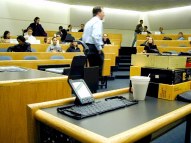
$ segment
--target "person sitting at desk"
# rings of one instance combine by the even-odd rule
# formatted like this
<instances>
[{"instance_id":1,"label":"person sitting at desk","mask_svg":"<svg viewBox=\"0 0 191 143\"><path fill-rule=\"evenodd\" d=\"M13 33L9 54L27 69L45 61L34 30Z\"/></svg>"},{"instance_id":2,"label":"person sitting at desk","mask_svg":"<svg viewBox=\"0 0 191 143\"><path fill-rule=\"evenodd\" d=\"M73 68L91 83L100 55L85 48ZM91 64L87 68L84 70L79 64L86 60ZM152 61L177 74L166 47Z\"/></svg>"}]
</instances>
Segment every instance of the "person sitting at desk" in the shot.
<instances>
[{"instance_id":1,"label":"person sitting at desk","mask_svg":"<svg viewBox=\"0 0 191 143\"><path fill-rule=\"evenodd\" d=\"M144 25L143 32L146 32L148 34L152 34L149 30L148 32L148 28L149 27L145 26Z\"/></svg>"},{"instance_id":2,"label":"person sitting at desk","mask_svg":"<svg viewBox=\"0 0 191 143\"><path fill-rule=\"evenodd\" d=\"M29 43L33 41L36 41L36 38L32 35L33 31L31 27L28 27L27 32L28 33L24 36L25 38L25 39L29 41Z\"/></svg>"},{"instance_id":3,"label":"person sitting at desk","mask_svg":"<svg viewBox=\"0 0 191 143\"><path fill-rule=\"evenodd\" d=\"M51 40L50 37L45 37L44 40L44 44L51 44Z\"/></svg>"},{"instance_id":4,"label":"person sitting at desk","mask_svg":"<svg viewBox=\"0 0 191 143\"><path fill-rule=\"evenodd\" d=\"M4 43L9 43L10 41L10 32L9 31L5 31L2 38L1 42Z\"/></svg>"},{"instance_id":5,"label":"person sitting at desk","mask_svg":"<svg viewBox=\"0 0 191 143\"><path fill-rule=\"evenodd\" d=\"M71 24L69 25L68 26L67 32L72 32L72 25Z\"/></svg>"},{"instance_id":6,"label":"person sitting at desk","mask_svg":"<svg viewBox=\"0 0 191 143\"><path fill-rule=\"evenodd\" d=\"M52 44L47 48L46 52L62 52L62 50L61 46L57 44L57 39L58 38L54 37L52 39L53 44Z\"/></svg>"},{"instance_id":7,"label":"person sitting at desk","mask_svg":"<svg viewBox=\"0 0 191 143\"><path fill-rule=\"evenodd\" d=\"M77 31L79 32L83 32L84 30L84 24L81 24L80 27L81 29Z\"/></svg>"},{"instance_id":8,"label":"person sitting at desk","mask_svg":"<svg viewBox=\"0 0 191 143\"><path fill-rule=\"evenodd\" d=\"M31 47L30 43L27 43L25 38L23 37L25 36L19 36L18 35L17 40L19 44L16 45L8 48L7 51L8 52L31 52Z\"/></svg>"},{"instance_id":9,"label":"person sitting at desk","mask_svg":"<svg viewBox=\"0 0 191 143\"><path fill-rule=\"evenodd\" d=\"M59 30L60 31L56 32L56 37L62 37L62 33L63 27L61 26L59 26Z\"/></svg>"},{"instance_id":10,"label":"person sitting at desk","mask_svg":"<svg viewBox=\"0 0 191 143\"><path fill-rule=\"evenodd\" d=\"M148 41L150 37L151 36L147 35L146 38L145 42L139 45L141 46L145 46Z\"/></svg>"},{"instance_id":11,"label":"person sitting at desk","mask_svg":"<svg viewBox=\"0 0 191 143\"><path fill-rule=\"evenodd\" d=\"M70 46L67 50L66 52L81 52L80 48L78 47L78 43L76 42L71 42Z\"/></svg>"},{"instance_id":12,"label":"person sitting at desk","mask_svg":"<svg viewBox=\"0 0 191 143\"><path fill-rule=\"evenodd\" d=\"M150 37L145 45L143 53L159 53L159 49L158 51L156 44L155 46L154 41L152 37Z\"/></svg>"},{"instance_id":13,"label":"person sitting at desk","mask_svg":"<svg viewBox=\"0 0 191 143\"><path fill-rule=\"evenodd\" d=\"M164 34L163 29L164 31L163 27L159 27L159 30L160 34Z\"/></svg>"},{"instance_id":14,"label":"person sitting at desk","mask_svg":"<svg viewBox=\"0 0 191 143\"><path fill-rule=\"evenodd\" d=\"M183 32L179 32L178 35L178 39L176 40L185 40L183 34Z\"/></svg>"},{"instance_id":15,"label":"person sitting at desk","mask_svg":"<svg viewBox=\"0 0 191 143\"><path fill-rule=\"evenodd\" d=\"M39 22L40 22L40 18L38 17L37 16L34 20L34 23L32 23L27 27L31 27L33 30L33 31L32 35L35 36L47 36L47 34L44 30L42 26Z\"/></svg>"},{"instance_id":16,"label":"person sitting at desk","mask_svg":"<svg viewBox=\"0 0 191 143\"><path fill-rule=\"evenodd\" d=\"M66 38L67 34L67 30L63 29L62 28L61 33L62 31L61 42L64 42Z\"/></svg>"},{"instance_id":17,"label":"person sitting at desk","mask_svg":"<svg viewBox=\"0 0 191 143\"><path fill-rule=\"evenodd\" d=\"M103 34L103 41L104 45L107 44L111 44L111 43L110 39L109 39L107 34Z\"/></svg>"}]
</instances>

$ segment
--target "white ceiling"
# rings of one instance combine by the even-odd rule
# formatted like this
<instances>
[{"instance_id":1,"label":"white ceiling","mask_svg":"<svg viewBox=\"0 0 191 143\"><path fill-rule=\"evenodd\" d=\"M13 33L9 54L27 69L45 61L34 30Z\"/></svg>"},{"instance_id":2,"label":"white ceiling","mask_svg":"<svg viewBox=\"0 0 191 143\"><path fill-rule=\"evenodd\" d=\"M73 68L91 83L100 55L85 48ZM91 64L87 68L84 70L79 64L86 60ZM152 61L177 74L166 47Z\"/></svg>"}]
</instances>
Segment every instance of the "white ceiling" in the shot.
<instances>
[{"instance_id":1,"label":"white ceiling","mask_svg":"<svg viewBox=\"0 0 191 143\"><path fill-rule=\"evenodd\" d=\"M100 6L111 8L122 9L140 11L148 11L164 9L170 8L181 7L191 5L191 0L51 0L49 1L54 1L61 2L66 4L79 5L95 6L99 5Z\"/></svg>"}]
</instances>

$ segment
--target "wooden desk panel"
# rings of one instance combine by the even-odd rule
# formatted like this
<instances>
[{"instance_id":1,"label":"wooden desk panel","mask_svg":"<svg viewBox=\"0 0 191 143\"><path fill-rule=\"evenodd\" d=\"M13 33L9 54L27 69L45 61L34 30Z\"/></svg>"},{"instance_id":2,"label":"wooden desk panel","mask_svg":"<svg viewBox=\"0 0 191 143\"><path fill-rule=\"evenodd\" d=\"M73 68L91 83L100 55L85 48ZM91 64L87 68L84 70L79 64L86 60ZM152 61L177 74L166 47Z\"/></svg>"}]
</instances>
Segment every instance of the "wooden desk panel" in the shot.
<instances>
[{"instance_id":1,"label":"wooden desk panel","mask_svg":"<svg viewBox=\"0 0 191 143\"><path fill-rule=\"evenodd\" d=\"M154 104L155 108L159 107L160 106L161 107L162 102L165 102L165 106L168 106L170 104L176 105L177 104L178 109L170 109L168 113L168 111L164 112L156 118L149 120L145 116L143 120L148 120L148 121L144 123L117 134L113 136L106 137L101 134L91 131L93 130L88 130L88 127L83 124L85 121L87 125L88 120L93 123L93 117L85 120L84 122L79 120L80 124L76 123L77 121L72 123L72 121L70 122L66 119L63 116L59 118L50 113L46 112L43 108L46 108L53 107L55 111L55 106L59 106L68 104L73 103L74 99L75 98L69 98L71 99L60 100L49 102L36 104L28 105L27 111L28 115L28 124L31 130L29 130L29 143L33 143L35 142L37 138L36 133L36 126L34 120L35 119L42 122L51 127L82 142L86 142L109 143L116 143L135 142L150 134L151 134L164 127L190 114L191 114L191 104L182 103L178 106L178 103L169 103L166 101L161 100L158 104ZM129 92L127 88L123 89L112 91L96 94L93 95L97 98L99 98L118 95ZM96 121L100 122L100 120L97 115L95 118ZM145 107L141 110L145 111L145 113L149 115L147 111L146 113ZM140 105L137 105L137 107L133 106L132 112L134 108L136 108ZM110 115L106 115L104 116L111 117L111 115ZM120 113L123 112L121 109ZM86 127L83 128L82 126L86 126ZM145 106L143 102L143 104L141 105ZM138 120L134 122L139 122ZM109 121L110 123L113 121ZM151 118L153 118L152 115ZM131 113L134 114L133 112ZM88 133L88 138L87 136Z\"/></svg>"},{"instance_id":2,"label":"wooden desk panel","mask_svg":"<svg viewBox=\"0 0 191 143\"><path fill-rule=\"evenodd\" d=\"M37 52L46 52L47 49L50 44L31 44L31 48L35 50ZM13 46L16 44L4 43L0 43L0 48L7 48L11 46ZM121 47L118 45L105 45L104 49L105 47L107 49L109 47L115 49L119 49ZM61 44L59 45L63 48L61 49L65 51L69 48L69 44ZM83 52L83 48L80 44L79 47L81 51L82 52ZM116 52L118 55L118 50L116 50L115 54Z\"/></svg>"},{"instance_id":3,"label":"wooden desk panel","mask_svg":"<svg viewBox=\"0 0 191 143\"><path fill-rule=\"evenodd\" d=\"M188 40L155 40L155 44L158 46L165 47L190 47L190 44ZM136 45L139 46L146 41L144 40L138 40Z\"/></svg>"},{"instance_id":4,"label":"wooden desk panel","mask_svg":"<svg viewBox=\"0 0 191 143\"><path fill-rule=\"evenodd\" d=\"M12 57L12 60L24 60L24 57L27 56L35 56L39 59L37 60L50 60L52 56L63 56L65 60L66 59L73 59L74 56L83 55L85 54L82 52L68 52L64 53L60 52L55 53L53 52L0 52L0 56L8 56Z\"/></svg>"},{"instance_id":5,"label":"wooden desk panel","mask_svg":"<svg viewBox=\"0 0 191 143\"><path fill-rule=\"evenodd\" d=\"M38 69L38 65L54 65L58 64L56 65L63 64L71 64L72 60L73 59L67 59L63 60L18 60L4 61L0 61L0 66L18 66L27 68Z\"/></svg>"},{"instance_id":6,"label":"wooden desk panel","mask_svg":"<svg viewBox=\"0 0 191 143\"><path fill-rule=\"evenodd\" d=\"M191 50L191 47L159 47L161 46L157 47L160 52L163 53L161 52L175 51L179 53L180 52L189 52L187 51ZM144 49L144 46L137 46L137 53L142 53Z\"/></svg>"},{"instance_id":7,"label":"wooden desk panel","mask_svg":"<svg viewBox=\"0 0 191 143\"><path fill-rule=\"evenodd\" d=\"M153 40L163 40L164 37L169 37L173 39L171 40L177 40L178 38L178 34L163 34L159 35L151 34L149 35L155 39ZM138 34L137 36L137 40L145 40L147 35L142 34ZM188 37L191 37L191 34L184 34L185 41L186 40L188 40Z\"/></svg>"},{"instance_id":8,"label":"wooden desk panel","mask_svg":"<svg viewBox=\"0 0 191 143\"><path fill-rule=\"evenodd\" d=\"M27 68L38 69L38 65L56 65L71 64L72 60L73 59L65 59L63 60L18 60L4 61L0 61L0 66L18 66ZM111 69L112 63L111 59L106 59L105 58L103 67L103 71L102 75L105 76L110 76L111 72Z\"/></svg>"},{"instance_id":9,"label":"wooden desk panel","mask_svg":"<svg viewBox=\"0 0 191 143\"><path fill-rule=\"evenodd\" d=\"M52 74L51 73L49 78L26 79L22 80L22 79L18 80L6 81L5 82L1 81L0 84L0 117L1 115L0 122L0 142L3 143L27 143L28 141L27 128L26 109L26 105L31 103L35 103L54 100L57 99L61 99L71 97L71 91L69 86L67 82L67 77L65 76L60 76ZM35 70L33 74L35 75Z\"/></svg>"},{"instance_id":10,"label":"wooden desk panel","mask_svg":"<svg viewBox=\"0 0 191 143\"><path fill-rule=\"evenodd\" d=\"M118 46L106 45L106 47L105 45L103 49L104 53L115 53L116 57L117 55L118 57L119 53L120 46Z\"/></svg>"}]
</instances>

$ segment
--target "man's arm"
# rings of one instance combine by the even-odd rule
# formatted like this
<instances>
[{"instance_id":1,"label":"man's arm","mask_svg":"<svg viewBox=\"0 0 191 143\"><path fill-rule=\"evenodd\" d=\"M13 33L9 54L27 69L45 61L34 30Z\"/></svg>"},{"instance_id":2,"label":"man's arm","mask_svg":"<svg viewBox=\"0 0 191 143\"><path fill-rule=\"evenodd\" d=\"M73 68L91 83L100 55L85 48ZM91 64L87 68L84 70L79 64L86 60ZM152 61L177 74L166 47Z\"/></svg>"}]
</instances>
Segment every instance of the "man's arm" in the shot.
<instances>
[{"instance_id":1,"label":"man's arm","mask_svg":"<svg viewBox=\"0 0 191 143\"><path fill-rule=\"evenodd\" d=\"M47 34L41 24L39 24L40 26L40 28L42 36L47 36Z\"/></svg>"},{"instance_id":2,"label":"man's arm","mask_svg":"<svg viewBox=\"0 0 191 143\"><path fill-rule=\"evenodd\" d=\"M96 47L99 52L100 50L101 52L103 43L102 38L102 30L103 26L102 28L102 22L100 21L101 22L96 22L93 26L92 37L94 41Z\"/></svg>"}]
</instances>

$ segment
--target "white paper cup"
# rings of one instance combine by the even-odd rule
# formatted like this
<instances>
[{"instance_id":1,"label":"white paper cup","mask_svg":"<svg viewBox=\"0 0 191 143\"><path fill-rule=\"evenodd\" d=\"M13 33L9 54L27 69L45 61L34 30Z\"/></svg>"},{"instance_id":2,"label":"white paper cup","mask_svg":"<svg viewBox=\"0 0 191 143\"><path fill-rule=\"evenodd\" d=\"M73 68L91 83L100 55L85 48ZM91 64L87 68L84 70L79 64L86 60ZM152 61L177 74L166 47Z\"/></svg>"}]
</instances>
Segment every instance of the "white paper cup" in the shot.
<instances>
[{"instance_id":1,"label":"white paper cup","mask_svg":"<svg viewBox=\"0 0 191 143\"><path fill-rule=\"evenodd\" d=\"M133 92L133 96L135 100L145 100L146 95L148 87L149 81L150 81L150 77L140 76L132 76L130 79L132 83Z\"/></svg>"}]
</instances>

